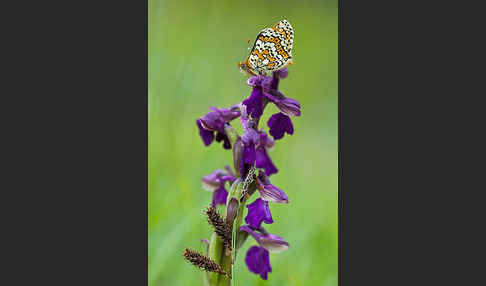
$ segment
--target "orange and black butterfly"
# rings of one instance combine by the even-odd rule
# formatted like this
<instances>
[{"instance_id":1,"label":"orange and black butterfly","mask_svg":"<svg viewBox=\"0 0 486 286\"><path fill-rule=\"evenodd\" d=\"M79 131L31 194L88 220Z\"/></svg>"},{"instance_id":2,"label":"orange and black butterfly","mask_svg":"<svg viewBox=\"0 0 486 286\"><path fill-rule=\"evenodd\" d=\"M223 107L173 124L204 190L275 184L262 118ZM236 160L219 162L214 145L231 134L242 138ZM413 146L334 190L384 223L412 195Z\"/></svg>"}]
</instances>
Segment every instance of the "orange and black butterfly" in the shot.
<instances>
[{"instance_id":1,"label":"orange and black butterfly","mask_svg":"<svg viewBox=\"0 0 486 286\"><path fill-rule=\"evenodd\" d=\"M240 70L245 72L248 76L262 74L278 70L292 63L292 48L294 36L293 28L287 20L281 20L271 28L265 28L259 33L252 48L249 56L245 62L239 62L238 66Z\"/></svg>"}]
</instances>

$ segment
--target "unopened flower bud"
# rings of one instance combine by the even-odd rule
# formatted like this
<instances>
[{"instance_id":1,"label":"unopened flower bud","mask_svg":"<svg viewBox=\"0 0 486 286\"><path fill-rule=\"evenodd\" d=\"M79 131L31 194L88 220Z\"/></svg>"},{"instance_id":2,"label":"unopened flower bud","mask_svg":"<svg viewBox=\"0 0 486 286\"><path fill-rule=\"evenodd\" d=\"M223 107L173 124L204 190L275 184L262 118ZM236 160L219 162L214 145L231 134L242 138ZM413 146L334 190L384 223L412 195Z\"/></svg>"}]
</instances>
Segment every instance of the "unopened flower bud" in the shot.
<instances>
[{"instance_id":1,"label":"unopened flower bud","mask_svg":"<svg viewBox=\"0 0 486 286\"><path fill-rule=\"evenodd\" d=\"M226 221L229 226L232 226L237 214L239 204L237 199L233 197L228 203L226 210Z\"/></svg>"},{"instance_id":2,"label":"unopened flower bud","mask_svg":"<svg viewBox=\"0 0 486 286\"><path fill-rule=\"evenodd\" d=\"M240 176L244 168L243 156L244 148L244 144L241 139L242 138L238 137L235 142L233 148L234 167L235 169L236 177Z\"/></svg>"}]
</instances>

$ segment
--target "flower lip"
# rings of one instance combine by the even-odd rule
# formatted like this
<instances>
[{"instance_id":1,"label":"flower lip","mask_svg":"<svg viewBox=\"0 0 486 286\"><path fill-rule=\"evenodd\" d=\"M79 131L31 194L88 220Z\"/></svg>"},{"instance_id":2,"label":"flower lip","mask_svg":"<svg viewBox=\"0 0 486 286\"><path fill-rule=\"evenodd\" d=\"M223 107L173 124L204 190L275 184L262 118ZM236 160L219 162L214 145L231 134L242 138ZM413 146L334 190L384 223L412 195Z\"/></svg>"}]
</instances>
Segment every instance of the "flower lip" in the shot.
<instances>
[{"instance_id":1,"label":"flower lip","mask_svg":"<svg viewBox=\"0 0 486 286\"><path fill-rule=\"evenodd\" d=\"M248 209L248 213L244 221L252 227L256 229L260 228L262 222L265 222L267 224L273 224L273 218L272 218L268 204L268 202L258 198L252 203L246 206Z\"/></svg>"},{"instance_id":2,"label":"flower lip","mask_svg":"<svg viewBox=\"0 0 486 286\"><path fill-rule=\"evenodd\" d=\"M247 254L245 258L245 262L249 270L254 273L259 275L264 280L268 280L268 273L272 271L269 258L269 252L265 248L256 246L252 246L247 252Z\"/></svg>"},{"instance_id":3,"label":"flower lip","mask_svg":"<svg viewBox=\"0 0 486 286\"><path fill-rule=\"evenodd\" d=\"M225 205L227 199L228 193L224 187L224 185L221 185L220 187L213 192L212 206L223 205Z\"/></svg>"},{"instance_id":4,"label":"flower lip","mask_svg":"<svg viewBox=\"0 0 486 286\"><path fill-rule=\"evenodd\" d=\"M279 113L273 114L268 121L267 124L270 130L269 131L270 135L272 135L275 140L278 140L283 138L285 134L286 133L290 135L294 134L294 130L291 118L281 112Z\"/></svg>"}]
</instances>

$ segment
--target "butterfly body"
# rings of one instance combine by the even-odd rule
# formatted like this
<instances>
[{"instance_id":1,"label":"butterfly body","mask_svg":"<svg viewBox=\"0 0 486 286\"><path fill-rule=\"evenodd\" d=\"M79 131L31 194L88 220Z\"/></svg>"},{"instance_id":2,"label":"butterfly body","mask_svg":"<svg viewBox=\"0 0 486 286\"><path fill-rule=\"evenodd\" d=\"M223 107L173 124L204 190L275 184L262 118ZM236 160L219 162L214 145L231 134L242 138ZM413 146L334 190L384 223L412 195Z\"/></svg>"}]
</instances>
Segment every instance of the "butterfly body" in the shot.
<instances>
[{"instance_id":1,"label":"butterfly body","mask_svg":"<svg viewBox=\"0 0 486 286\"><path fill-rule=\"evenodd\" d=\"M247 75L257 75L278 70L292 63L292 48L294 36L293 28L287 20L282 20L270 28L264 28L258 35L251 50L250 54L246 61L238 64L241 70L247 73Z\"/></svg>"}]
</instances>

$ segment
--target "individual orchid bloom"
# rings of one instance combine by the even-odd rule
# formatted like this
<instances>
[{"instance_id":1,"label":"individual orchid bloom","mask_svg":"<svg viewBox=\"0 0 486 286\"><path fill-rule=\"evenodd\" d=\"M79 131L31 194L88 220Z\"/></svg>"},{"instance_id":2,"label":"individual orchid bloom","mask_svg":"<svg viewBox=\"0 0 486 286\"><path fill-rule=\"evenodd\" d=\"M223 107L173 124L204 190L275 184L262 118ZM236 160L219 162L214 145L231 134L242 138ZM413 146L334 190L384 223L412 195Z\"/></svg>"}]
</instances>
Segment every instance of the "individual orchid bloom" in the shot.
<instances>
[{"instance_id":1,"label":"individual orchid bloom","mask_svg":"<svg viewBox=\"0 0 486 286\"><path fill-rule=\"evenodd\" d=\"M251 235L260 246L253 246L248 250L245 258L245 262L249 270L254 273L260 275L261 279L268 280L268 273L273 271L270 264L269 251L277 253L287 250L289 248L289 244L284 239L279 236L272 234L268 233L262 228L255 230L246 224L245 226L240 227L239 231L244 231Z\"/></svg>"},{"instance_id":2,"label":"individual orchid bloom","mask_svg":"<svg viewBox=\"0 0 486 286\"><path fill-rule=\"evenodd\" d=\"M212 111L208 113L195 121L199 129L199 133L202 140L205 146L209 146L215 139L218 143L219 142L223 141L223 148L227 149L231 149L231 144L229 139L225 131L225 126L231 121L240 116L240 110L236 107L232 107L231 109L227 109L223 108L219 109L214 107L210 107ZM214 134L216 131L216 137Z\"/></svg>"},{"instance_id":3,"label":"individual orchid bloom","mask_svg":"<svg viewBox=\"0 0 486 286\"><path fill-rule=\"evenodd\" d=\"M262 168L266 171L267 175L277 174L278 170L269 156L267 151L274 147L274 140L267 136L267 134L263 131L257 131L252 128L247 128L244 132L241 138L236 140L234 150L235 168L239 168L240 173L243 176L247 174L249 167L254 165L258 168ZM247 122L252 122L251 120Z\"/></svg>"},{"instance_id":4,"label":"individual orchid bloom","mask_svg":"<svg viewBox=\"0 0 486 286\"><path fill-rule=\"evenodd\" d=\"M246 83L254 88L249 98L243 101L243 104L246 105L249 113L253 118L260 118L267 101L269 101L274 103L280 111L288 116L300 116L301 114L299 101L286 97L278 90L279 79L285 78L288 74L288 69L282 69L273 73L273 77L269 77L262 75L251 77Z\"/></svg>"},{"instance_id":5,"label":"individual orchid bloom","mask_svg":"<svg viewBox=\"0 0 486 286\"><path fill-rule=\"evenodd\" d=\"M256 119L260 118L263 113L263 110L265 106L264 97L264 89L269 89L271 85L272 79L273 78L261 75L251 77L247 80L247 84L253 87L252 93L249 98L246 99L241 103L246 106L248 114L249 115Z\"/></svg>"},{"instance_id":6,"label":"individual orchid bloom","mask_svg":"<svg viewBox=\"0 0 486 286\"><path fill-rule=\"evenodd\" d=\"M252 203L246 206L248 209L248 213L245 218L245 222L253 228L257 229L261 227L261 223L264 222L267 224L273 224L273 219L270 212L269 206L267 201L258 198Z\"/></svg>"},{"instance_id":7,"label":"individual orchid bloom","mask_svg":"<svg viewBox=\"0 0 486 286\"><path fill-rule=\"evenodd\" d=\"M202 182L203 188L209 191L213 191L212 206L222 205L226 204L228 193L225 187L225 183L228 182L233 183L236 179L227 165L225 171L219 169L210 174L203 177Z\"/></svg>"}]
</instances>

